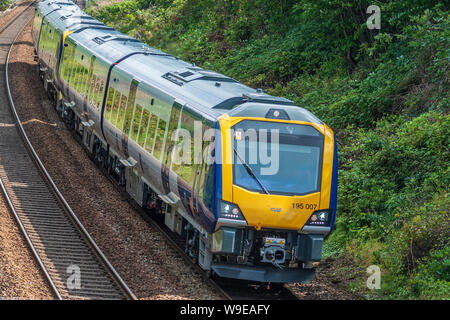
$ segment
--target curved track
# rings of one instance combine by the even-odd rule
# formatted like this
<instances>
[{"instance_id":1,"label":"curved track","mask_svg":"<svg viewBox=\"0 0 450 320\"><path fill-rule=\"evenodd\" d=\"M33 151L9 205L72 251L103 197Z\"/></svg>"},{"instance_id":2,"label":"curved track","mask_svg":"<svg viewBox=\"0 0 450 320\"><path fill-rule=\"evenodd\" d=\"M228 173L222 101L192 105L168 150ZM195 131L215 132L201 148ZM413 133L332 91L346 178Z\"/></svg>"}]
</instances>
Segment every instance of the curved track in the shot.
<instances>
[{"instance_id":1,"label":"curved track","mask_svg":"<svg viewBox=\"0 0 450 320\"><path fill-rule=\"evenodd\" d=\"M112 299L135 299L135 297L111 266L76 217L56 187L42 164L23 130L12 100L7 78L7 64L6 62L6 82L0 81L0 85L4 86L9 97L0 94L0 161L0 183L19 224L53 290L59 299L97 299L101 298ZM229 279L212 279L184 253L183 243L161 223L156 216L150 215L128 198L146 221L158 229L191 267L203 276L204 281L227 300L249 299L256 300L289 300L298 298L285 286L271 286L269 290L266 285L259 285L234 281ZM0 31L0 43L4 45L0 51L0 62L5 62L8 49L15 39L13 39L32 16L31 9L15 22ZM67 289L67 281L74 269L67 270L71 266L80 266L82 289ZM14 117L13 119L7 107L11 103ZM17 122L19 131L15 128L14 122ZM115 180L109 179L116 185ZM1 64L0 69L5 67Z\"/></svg>"},{"instance_id":2,"label":"curved track","mask_svg":"<svg viewBox=\"0 0 450 320\"><path fill-rule=\"evenodd\" d=\"M8 81L8 61L10 52L18 35L32 18L34 13L32 2L28 7L13 17L0 31L0 174L0 186L25 238L50 285L58 299L137 299L111 265L79 221L58 190L39 159L23 128L14 106Z\"/></svg>"}]
</instances>

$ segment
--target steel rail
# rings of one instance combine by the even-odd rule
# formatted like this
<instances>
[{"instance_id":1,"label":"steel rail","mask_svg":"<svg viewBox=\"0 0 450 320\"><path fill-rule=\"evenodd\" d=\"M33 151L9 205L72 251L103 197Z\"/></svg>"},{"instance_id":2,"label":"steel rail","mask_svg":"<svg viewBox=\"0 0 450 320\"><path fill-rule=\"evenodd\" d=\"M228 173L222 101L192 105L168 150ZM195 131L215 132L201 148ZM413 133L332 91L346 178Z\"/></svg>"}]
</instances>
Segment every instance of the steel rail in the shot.
<instances>
[{"instance_id":1,"label":"steel rail","mask_svg":"<svg viewBox=\"0 0 450 320\"><path fill-rule=\"evenodd\" d=\"M21 12L15 15L14 16L14 17L7 22L4 26L0 28L0 33L1 33L8 27L20 16L31 6L35 3L35 1L31 1ZM20 7L17 7L13 10L15 10Z\"/></svg>"},{"instance_id":2,"label":"steel rail","mask_svg":"<svg viewBox=\"0 0 450 320\"><path fill-rule=\"evenodd\" d=\"M32 18L31 18L16 35L9 48L5 64L5 69L6 86L10 107L26 149L42 175L45 181L60 204L67 216L72 222L73 226L78 230L80 234L89 245L99 260L107 270L123 293L126 298L133 300L137 299L124 281L108 260L72 210L58 189L44 166L39 158L30 141L23 127L17 112L13 99L9 82L8 68L10 56L13 47L17 39L27 25L28 25ZM2 179L0 177L0 184L3 192L19 226L37 261L56 296L59 299L63 299L62 295L55 282L52 278L48 269L45 265L32 241L30 236L22 220L17 212L12 200ZM7 29L10 25L32 5L36 2L33 1L21 12L10 20L5 26L0 29L0 33Z\"/></svg>"},{"instance_id":3,"label":"steel rail","mask_svg":"<svg viewBox=\"0 0 450 320\"><path fill-rule=\"evenodd\" d=\"M0 176L0 186L6 200L23 235L35 258L52 290L56 296L58 300L62 300L62 297L60 293L52 279L49 273L32 242L26 229L9 196L3 181ZM17 14L4 25L0 30L0 35L5 30L21 15L32 5L35 4L33 0L24 10ZM13 43L14 43L18 35L22 32L23 28L18 33ZM7 60L6 65L7 67ZM7 77L7 70L6 75ZM9 57L9 51L8 54ZM5 82L8 83L8 81Z\"/></svg>"}]
</instances>

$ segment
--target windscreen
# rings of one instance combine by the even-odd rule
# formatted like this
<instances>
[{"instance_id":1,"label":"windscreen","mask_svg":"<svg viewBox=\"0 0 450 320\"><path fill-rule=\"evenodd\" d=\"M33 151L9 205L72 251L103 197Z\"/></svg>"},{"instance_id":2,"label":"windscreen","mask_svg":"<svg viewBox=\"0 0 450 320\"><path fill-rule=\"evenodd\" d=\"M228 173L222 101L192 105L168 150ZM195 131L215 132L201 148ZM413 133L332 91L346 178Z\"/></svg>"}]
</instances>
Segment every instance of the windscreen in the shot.
<instances>
[{"instance_id":1,"label":"windscreen","mask_svg":"<svg viewBox=\"0 0 450 320\"><path fill-rule=\"evenodd\" d=\"M323 146L324 138L322 134L312 126L277 122L244 120L235 125L232 133L234 137L233 150L234 157L233 172L234 184L249 190L264 193L290 195L299 195L318 192L320 188Z\"/></svg>"}]
</instances>

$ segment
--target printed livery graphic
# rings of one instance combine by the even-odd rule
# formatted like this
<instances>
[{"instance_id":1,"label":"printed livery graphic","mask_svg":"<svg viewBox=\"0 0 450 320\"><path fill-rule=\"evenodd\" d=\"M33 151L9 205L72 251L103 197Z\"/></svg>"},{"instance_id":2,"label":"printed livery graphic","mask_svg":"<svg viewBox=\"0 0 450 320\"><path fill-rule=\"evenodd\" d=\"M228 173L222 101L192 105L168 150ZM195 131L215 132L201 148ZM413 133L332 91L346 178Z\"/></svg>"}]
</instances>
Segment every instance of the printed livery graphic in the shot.
<instances>
[{"instance_id":1,"label":"printed livery graphic","mask_svg":"<svg viewBox=\"0 0 450 320\"><path fill-rule=\"evenodd\" d=\"M186 251L205 270L221 277L264 282L309 282L314 276L313 262L321 259L324 238L331 232L335 220L337 191L337 150L333 131L310 112L287 99L272 96L246 86L233 79L212 71L203 69L148 46L107 26L86 14L70 1L47 0L37 5L32 31L36 55L44 86L56 109L75 132L92 156L141 207L159 212L170 230L185 239Z\"/></svg>"}]
</instances>

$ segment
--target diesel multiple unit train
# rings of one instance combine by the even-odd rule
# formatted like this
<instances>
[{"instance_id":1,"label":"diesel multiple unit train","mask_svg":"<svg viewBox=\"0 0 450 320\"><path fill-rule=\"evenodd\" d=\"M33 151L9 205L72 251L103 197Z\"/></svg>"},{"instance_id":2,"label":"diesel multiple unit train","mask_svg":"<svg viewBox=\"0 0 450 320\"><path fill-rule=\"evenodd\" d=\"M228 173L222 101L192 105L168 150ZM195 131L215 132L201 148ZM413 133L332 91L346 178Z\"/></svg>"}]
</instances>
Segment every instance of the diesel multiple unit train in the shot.
<instances>
[{"instance_id":1,"label":"diesel multiple unit train","mask_svg":"<svg viewBox=\"0 0 450 320\"><path fill-rule=\"evenodd\" d=\"M314 262L321 260L323 240L333 228L336 211L337 187L337 149L333 131L310 112L286 99L272 96L246 86L231 78L196 66L148 46L107 26L86 14L69 0L45 0L37 5L32 27L35 54L45 89L61 116L79 137L92 156L141 207L163 214L165 225L185 240L186 252L205 270L221 277L261 282L307 282L314 278Z\"/></svg>"}]
</instances>

